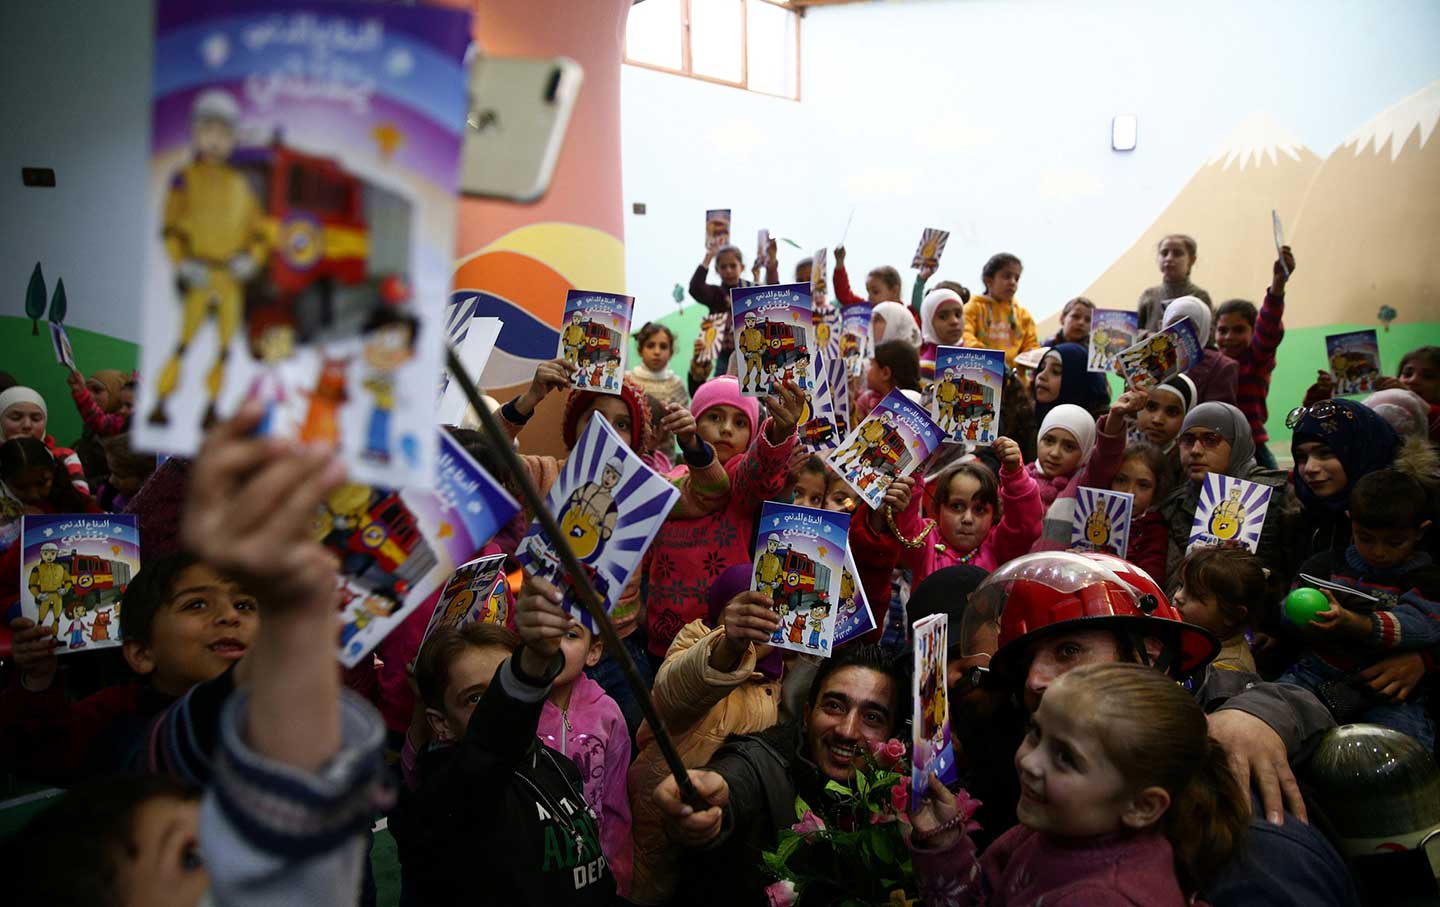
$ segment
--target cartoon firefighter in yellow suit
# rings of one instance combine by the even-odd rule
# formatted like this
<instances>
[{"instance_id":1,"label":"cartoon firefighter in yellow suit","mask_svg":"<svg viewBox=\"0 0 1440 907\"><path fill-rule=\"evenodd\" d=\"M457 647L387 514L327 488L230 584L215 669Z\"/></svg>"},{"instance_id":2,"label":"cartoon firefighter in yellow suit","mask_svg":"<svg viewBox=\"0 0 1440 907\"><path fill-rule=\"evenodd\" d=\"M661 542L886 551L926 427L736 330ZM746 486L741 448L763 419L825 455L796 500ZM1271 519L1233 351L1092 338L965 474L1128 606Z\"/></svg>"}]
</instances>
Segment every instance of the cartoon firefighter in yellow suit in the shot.
<instances>
[{"instance_id":1,"label":"cartoon firefighter in yellow suit","mask_svg":"<svg viewBox=\"0 0 1440 907\"><path fill-rule=\"evenodd\" d=\"M562 333L562 339L564 351L563 355L566 363L573 367L578 365L580 349L585 345L586 333L578 318L573 320L567 325Z\"/></svg>"},{"instance_id":2,"label":"cartoon firefighter in yellow suit","mask_svg":"<svg viewBox=\"0 0 1440 907\"><path fill-rule=\"evenodd\" d=\"M617 456L602 466L600 482L588 482L576 489L566 502L560 522L562 530L569 540L573 553L581 560L590 561L598 554L604 541L609 539L618 522L618 510L613 493L621 477L622 466Z\"/></svg>"},{"instance_id":3,"label":"cartoon firefighter in yellow suit","mask_svg":"<svg viewBox=\"0 0 1440 907\"><path fill-rule=\"evenodd\" d=\"M757 590L770 596L774 597L781 583L782 564L778 555L779 543L779 537L776 533L767 538L766 549L758 559L755 572L755 579Z\"/></svg>"},{"instance_id":4,"label":"cartoon firefighter in yellow suit","mask_svg":"<svg viewBox=\"0 0 1440 907\"><path fill-rule=\"evenodd\" d=\"M153 425L169 424L165 404L179 383L181 363L189 344L206 321L213 318L218 328L218 355L207 376L207 421L214 419L215 402L221 389L231 342L243 316L244 285L262 269L270 248L263 226L263 211L245 175L228 161L235 146L239 107L231 94L214 88L198 95L191 109L191 133L194 158L176 174L166 199L163 217L163 237L167 253L175 269L182 300L182 322L178 343L156 381L157 402L148 419Z\"/></svg>"},{"instance_id":5,"label":"cartoon firefighter in yellow suit","mask_svg":"<svg viewBox=\"0 0 1440 907\"><path fill-rule=\"evenodd\" d=\"M28 579L28 589L40 609L35 623L41 626L45 624L48 615L53 613L55 621L51 632L58 634L60 620L63 615L63 597L73 588L73 580L64 564L56 562L59 552L58 544L46 542L40 548L41 562L32 567Z\"/></svg>"},{"instance_id":6,"label":"cartoon firefighter in yellow suit","mask_svg":"<svg viewBox=\"0 0 1440 907\"><path fill-rule=\"evenodd\" d=\"M838 469L843 461L857 460L880 442L889 428L893 427L894 417L887 411L882 411L878 419L866 421L861 427L858 434L849 446L838 452L831 460L832 466Z\"/></svg>"},{"instance_id":7,"label":"cartoon firefighter in yellow suit","mask_svg":"<svg viewBox=\"0 0 1440 907\"><path fill-rule=\"evenodd\" d=\"M1246 509L1240 501L1240 486L1233 486L1226 500L1220 502L1212 513L1208 528L1210 533L1216 538L1227 542L1235 539L1244 525L1246 517Z\"/></svg>"},{"instance_id":8,"label":"cartoon firefighter in yellow suit","mask_svg":"<svg viewBox=\"0 0 1440 907\"><path fill-rule=\"evenodd\" d=\"M935 399L939 402L938 412L939 416L938 423L948 432L952 432L957 421L955 410L955 403L959 397L959 387L955 380L956 374L953 369L946 369L944 373L944 379L937 383L935 387Z\"/></svg>"},{"instance_id":9,"label":"cartoon firefighter in yellow suit","mask_svg":"<svg viewBox=\"0 0 1440 907\"><path fill-rule=\"evenodd\" d=\"M738 345L743 356L745 367L744 375L741 382L742 388L751 386L752 377L758 383L763 371L762 359L766 344L763 332L759 330L756 316L753 312L744 314L745 327L740 334Z\"/></svg>"}]
</instances>

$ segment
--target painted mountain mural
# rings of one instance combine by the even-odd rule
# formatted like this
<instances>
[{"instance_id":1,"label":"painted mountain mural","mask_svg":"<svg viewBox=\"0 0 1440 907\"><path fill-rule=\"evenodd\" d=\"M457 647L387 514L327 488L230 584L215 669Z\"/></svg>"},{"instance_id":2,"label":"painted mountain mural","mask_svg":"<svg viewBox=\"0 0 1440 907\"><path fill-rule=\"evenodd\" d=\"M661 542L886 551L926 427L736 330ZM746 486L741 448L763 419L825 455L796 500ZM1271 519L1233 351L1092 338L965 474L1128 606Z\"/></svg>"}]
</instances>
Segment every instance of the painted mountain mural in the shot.
<instances>
[{"instance_id":1,"label":"painted mountain mural","mask_svg":"<svg viewBox=\"0 0 1440 907\"><path fill-rule=\"evenodd\" d=\"M1323 166L1323 160L1268 117L1257 113L1245 118L1140 237L1083 293L1103 307L1133 308L1142 290L1160 281L1154 258L1157 244L1164 235L1180 231L1195 236L1200 246L1195 281L1208 290L1216 304L1234 296L1255 299L1263 292L1274 256L1269 213L1274 208L1287 223L1294 218L1310 185Z\"/></svg>"},{"instance_id":2,"label":"painted mountain mural","mask_svg":"<svg viewBox=\"0 0 1440 907\"><path fill-rule=\"evenodd\" d=\"M1260 301L1274 257L1269 211L1278 211L1301 263L1289 291L1307 302L1286 311L1287 329L1343 324L1376 324L1375 313L1383 303L1397 308L1400 322L1440 322L1440 255L1435 254L1433 238L1440 232L1440 141L1433 138L1440 115L1440 80L1382 111L1354 131L1323 159L1265 114L1248 115L1136 241L1083 293L1105 307L1131 308L1142 289L1159 282L1153 254L1160 238L1170 232L1188 232L1200 241L1196 278L1216 303L1237 297ZM1054 315L1039 327L1053 329Z\"/></svg>"},{"instance_id":3,"label":"painted mountain mural","mask_svg":"<svg viewBox=\"0 0 1440 907\"><path fill-rule=\"evenodd\" d=\"M1297 255L1304 249L1305 264L1297 270L1293 291L1315 301L1286 319L1300 326L1373 321L1382 303L1396 307L1401 321L1440 321L1440 261L1435 238L1440 232L1440 142L1434 135L1440 115L1440 84L1439 80L1375 116L1350 135L1325 159L1302 205L1292 233Z\"/></svg>"}]
</instances>

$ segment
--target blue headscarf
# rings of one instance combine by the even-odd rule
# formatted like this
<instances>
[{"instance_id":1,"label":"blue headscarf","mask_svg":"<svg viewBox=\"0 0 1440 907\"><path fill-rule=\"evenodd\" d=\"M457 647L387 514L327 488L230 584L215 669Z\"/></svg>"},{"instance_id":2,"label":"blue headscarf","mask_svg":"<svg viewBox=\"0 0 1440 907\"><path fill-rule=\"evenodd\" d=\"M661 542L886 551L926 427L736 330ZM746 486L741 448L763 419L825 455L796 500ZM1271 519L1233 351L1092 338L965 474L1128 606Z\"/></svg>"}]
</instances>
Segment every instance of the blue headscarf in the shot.
<instances>
[{"instance_id":1,"label":"blue headscarf","mask_svg":"<svg viewBox=\"0 0 1440 907\"><path fill-rule=\"evenodd\" d=\"M1342 492L1326 497L1317 496L1303 480L1298 469L1293 471L1292 479L1297 496L1307 507L1316 506L1339 512L1346 507L1349 493L1359 479L1371 472L1390 466L1396 457L1401 441L1392 427L1370 408L1351 400L1337 398L1322 401L1307 409L1293 429L1292 452L1302 443L1318 441L1328 446L1340 461L1345 471L1347 483ZM1323 418L1316 415L1316 409L1325 414Z\"/></svg>"},{"instance_id":2,"label":"blue headscarf","mask_svg":"<svg viewBox=\"0 0 1440 907\"><path fill-rule=\"evenodd\" d=\"M1041 359L1041 369L1046 359L1053 355L1059 355L1062 365L1062 374L1060 391L1056 399L1049 403L1036 402L1036 424L1042 423L1051 409L1061 404L1075 404L1095 416L1109 405L1110 394L1105 374L1088 371L1088 352L1085 346L1074 343L1061 343L1048 350Z\"/></svg>"}]
</instances>

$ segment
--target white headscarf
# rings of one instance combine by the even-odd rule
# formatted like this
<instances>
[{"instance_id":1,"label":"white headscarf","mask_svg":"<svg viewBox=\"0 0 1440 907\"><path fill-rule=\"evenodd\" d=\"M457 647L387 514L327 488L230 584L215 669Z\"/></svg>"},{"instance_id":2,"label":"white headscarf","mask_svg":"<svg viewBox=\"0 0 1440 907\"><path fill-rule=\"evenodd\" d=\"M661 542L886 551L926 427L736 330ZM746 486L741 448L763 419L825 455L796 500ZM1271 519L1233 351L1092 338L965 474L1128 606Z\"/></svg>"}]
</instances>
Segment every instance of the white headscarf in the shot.
<instances>
[{"instance_id":1,"label":"white headscarf","mask_svg":"<svg viewBox=\"0 0 1440 907\"><path fill-rule=\"evenodd\" d=\"M42 413L48 415L48 409L42 396L32 388L21 386L14 386L0 393L0 415L16 404L29 403L38 406Z\"/></svg>"},{"instance_id":2,"label":"white headscarf","mask_svg":"<svg viewBox=\"0 0 1440 907\"><path fill-rule=\"evenodd\" d=\"M1094 417L1082 407L1072 404L1061 404L1052 408L1042 422L1037 437L1043 437L1050 428L1058 428L1068 432L1075 438L1081 449L1081 464L1086 462L1096 442L1096 422Z\"/></svg>"},{"instance_id":3,"label":"white headscarf","mask_svg":"<svg viewBox=\"0 0 1440 907\"><path fill-rule=\"evenodd\" d=\"M1161 328L1171 326L1186 317L1190 318L1201 346L1207 346L1210 340L1211 314L1209 307L1199 298L1192 296L1183 296L1170 301L1166 306Z\"/></svg>"},{"instance_id":4,"label":"white headscarf","mask_svg":"<svg viewBox=\"0 0 1440 907\"><path fill-rule=\"evenodd\" d=\"M893 301L877 303L872 310L872 318L879 318L884 321L885 329L884 338L877 342L887 342L895 340L905 341L918 350L923 342L921 331L909 309L901 303Z\"/></svg>"},{"instance_id":5,"label":"white headscarf","mask_svg":"<svg viewBox=\"0 0 1440 907\"><path fill-rule=\"evenodd\" d=\"M935 334L932 324L932 320L940 305L947 301L954 301L963 307L964 302L958 294L951 290L942 288L930 291L924 298L921 308L921 327L924 341L928 343L939 343L939 339ZM887 329L889 323L887 319Z\"/></svg>"}]
</instances>

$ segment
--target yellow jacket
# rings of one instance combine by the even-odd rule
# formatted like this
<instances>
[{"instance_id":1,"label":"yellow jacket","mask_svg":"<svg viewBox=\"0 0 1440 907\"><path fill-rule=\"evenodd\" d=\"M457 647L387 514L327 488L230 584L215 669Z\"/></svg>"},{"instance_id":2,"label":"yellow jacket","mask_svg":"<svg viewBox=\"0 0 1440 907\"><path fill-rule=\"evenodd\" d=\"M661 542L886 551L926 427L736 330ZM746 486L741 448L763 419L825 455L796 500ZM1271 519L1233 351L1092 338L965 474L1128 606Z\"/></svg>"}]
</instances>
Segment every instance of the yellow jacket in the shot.
<instances>
[{"instance_id":1,"label":"yellow jacket","mask_svg":"<svg viewBox=\"0 0 1440 907\"><path fill-rule=\"evenodd\" d=\"M244 252L257 262L263 262L267 248L260 205L246 177L237 168L224 163L192 161L176 175L165 201L163 232L167 251L173 263L192 258L223 267L236 254Z\"/></svg>"},{"instance_id":2,"label":"yellow jacket","mask_svg":"<svg viewBox=\"0 0 1440 907\"><path fill-rule=\"evenodd\" d=\"M964 331L962 345L973 348L1000 349L1006 351L1006 366L1013 366L1016 355L1039 347L1035 323L1030 313L1015 301L1001 302L982 295L975 295L964 307Z\"/></svg>"},{"instance_id":3,"label":"yellow jacket","mask_svg":"<svg viewBox=\"0 0 1440 907\"><path fill-rule=\"evenodd\" d=\"M29 575L28 586L32 596L44 592L50 593L67 591L74 584L66 567L60 563L49 563L41 562L33 567Z\"/></svg>"},{"instance_id":4,"label":"yellow jacket","mask_svg":"<svg viewBox=\"0 0 1440 907\"><path fill-rule=\"evenodd\" d=\"M709 657L724 633L723 628L711 630L700 619L683 626L671 644L651 691L655 704L687 768L703 768L729 735L756 733L778 722L782 682L765 680L755 670L755 654L752 646L734 672L722 673L709 666ZM661 816L650 795L670 771L656 744L648 723L637 732L636 757L629 768L628 785L631 801L634 848L630 899L639 904L660 904L668 900L675 888L680 849L667 838Z\"/></svg>"}]
</instances>

